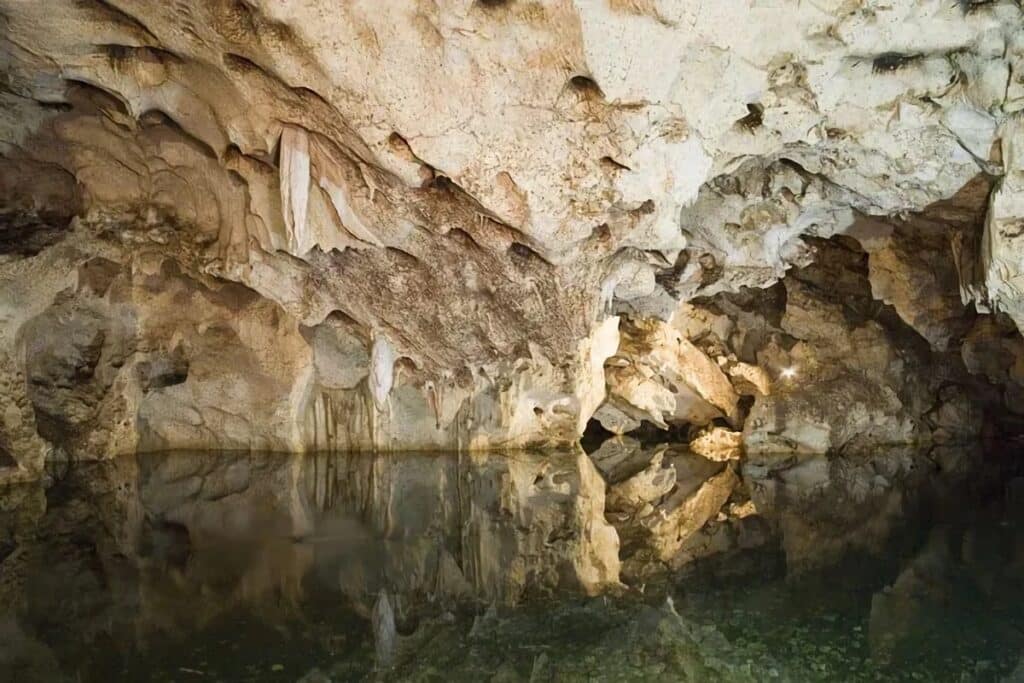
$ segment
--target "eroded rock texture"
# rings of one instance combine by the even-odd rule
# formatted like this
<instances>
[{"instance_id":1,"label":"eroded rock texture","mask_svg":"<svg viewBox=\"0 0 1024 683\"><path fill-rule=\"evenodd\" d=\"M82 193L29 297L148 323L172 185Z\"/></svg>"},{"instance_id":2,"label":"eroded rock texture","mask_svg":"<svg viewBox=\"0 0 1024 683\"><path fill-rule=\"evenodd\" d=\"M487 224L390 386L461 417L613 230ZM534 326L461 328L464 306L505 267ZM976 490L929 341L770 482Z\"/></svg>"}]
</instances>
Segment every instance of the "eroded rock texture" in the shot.
<instances>
[{"instance_id":1,"label":"eroded rock texture","mask_svg":"<svg viewBox=\"0 0 1024 683\"><path fill-rule=\"evenodd\" d=\"M942 443L977 437L985 414L1019 405L1022 318L1020 109L1024 106L1024 34L1019 3L930 0L721 1L674 0L300 1L0 0L0 416L5 478L37 476L48 452L80 458L173 447L308 450L491 449L572 443L590 427L618 434L666 429L733 473L739 452L857 450L884 443ZM623 507L642 503L636 492L622 492Z\"/></svg>"}]
</instances>

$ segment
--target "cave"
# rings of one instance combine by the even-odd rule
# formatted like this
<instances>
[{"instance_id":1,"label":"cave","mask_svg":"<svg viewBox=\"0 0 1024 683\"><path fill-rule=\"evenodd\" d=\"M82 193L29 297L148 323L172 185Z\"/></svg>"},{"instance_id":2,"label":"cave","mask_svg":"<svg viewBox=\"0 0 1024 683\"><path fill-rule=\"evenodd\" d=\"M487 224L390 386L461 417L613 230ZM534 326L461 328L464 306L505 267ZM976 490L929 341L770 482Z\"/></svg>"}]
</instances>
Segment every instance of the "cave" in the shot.
<instances>
[{"instance_id":1,"label":"cave","mask_svg":"<svg viewBox=\"0 0 1024 683\"><path fill-rule=\"evenodd\" d=\"M452 0L444 2L289 0L0 0L0 677L18 681L201 680L894 680L1024 680L1024 6L1017 0L701 2L694 0Z\"/></svg>"}]
</instances>

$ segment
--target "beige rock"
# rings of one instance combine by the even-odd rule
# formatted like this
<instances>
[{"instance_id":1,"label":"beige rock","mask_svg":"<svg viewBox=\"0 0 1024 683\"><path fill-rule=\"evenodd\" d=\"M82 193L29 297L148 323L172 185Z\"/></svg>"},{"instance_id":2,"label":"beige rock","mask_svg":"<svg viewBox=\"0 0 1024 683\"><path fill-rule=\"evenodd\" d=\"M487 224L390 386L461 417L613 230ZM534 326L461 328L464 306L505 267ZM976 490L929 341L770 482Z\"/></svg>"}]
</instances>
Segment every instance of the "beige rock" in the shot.
<instances>
[{"instance_id":1,"label":"beige rock","mask_svg":"<svg viewBox=\"0 0 1024 683\"><path fill-rule=\"evenodd\" d=\"M978 307L1023 319L1019 280L1020 128L1021 8L1004 1L965 16L955 2L901 0L851 13L835 3L654 3L552 2L338 3L325 0L173 3L0 0L7 87L0 95L0 448L19 464L2 478L36 478L47 454L87 457L135 448L202 447L381 450L446 448L477 450L568 444L580 436L597 410L613 431L627 433L643 421L673 428L725 420L738 431L748 408L739 395L757 397L745 438L766 448L816 449L916 437L924 394L894 350L913 345L867 315L851 323L849 307L823 305L786 275L818 261L846 294L849 268L815 252L814 241L845 233L866 241L872 292L939 350L954 347L963 332L948 281ZM889 223L949 200L981 174L1001 178L988 203L981 245L955 215L931 216L956 226L948 252L859 225L865 215ZM786 277L784 322L739 306L707 307L707 299L769 287ZM73 273L98 257L112 262L111 288L77 287ZM775 392L781 361L795 362L815 382ZM29 368L25 344L41 352Z\"/></svg>"},{"instance_id":2,"label":"beige rock","mask_svg":"<svg viewBox=\"0 0 1024 683\"><path fill-rule=\"evenodd\" d=\"M668 498L656 514L641 522L652 537L651 545L657 557L664 561L670 560L681 548L683 543L703 527L705 523L714 518L725 503L739 480L732 468L727 469L705 481L698 490L688 495L683 494L683 489Z\"/></svg>"},{"instance_id":3,"label":"beige rock","mask_svg":"<svg viewBox=\"0 0 1024 683\"><path fill-rule=\"evenodd\" d=\"M977 303L1008 313L1020 330L1024 319L1024 308L1021 304L1021 271L1017 245L1021 232L1020 226L1024 220L1024 152L1021 148L1022 122L1015 118L1004 123L1000 131L1002 157L1005 174L990 197L980 255L985 279L986 299Z\"/></svg>"},{"instance_id":4,"label":"beige rock","mask_svg":"<svg viewBox=\"0 0 1024 683\"><path fill-rule=\"evenodd\" d=\"M715 417L724 416L735 419L738 396L718 364L667 323L655 320L646 320L624 333L616 356L623 362L609 364L607 375L611 407L635 419L647 419L663 429L670 423L686 423L705 424Z\"/></svg>"},{"instance_id":5,"label":"beige rock","mask_svg":"<svg viewBox=\"0 0 1024 683\"><path fill-rule=\"evenodd\" d=\"M754 394L767 395L771 393L772 381L768 373L764 368L745 363L739 362L728 367L728 372L738 392L749 395Z\"/></svg>"},{"instance_id":6,"label":"beige rock","mask_svg":"<svg viewBox=\"0 0 1024 683\"><path fill-rule=\"evenodd\" d=\"M689 446L692 451L711 460L718 461L739 460L742 454L742 432L733 431L721 427L711 426L701 431L695 438L690 441Z\"/></svg>"},{"instance_id":7,"label":"beige rock","mask_svg":"<svg viewBox=\"0 0 1024 683\"><path fill-rule=\"evenodd\" d=\"M658 453L651 461L647 468L616 484L609 487L606 500L606 509L612 512L632 512L657 502L670 492L676 485L676 473L673 466L663 466L663 453Z\"/></svg>"}]
</instances>

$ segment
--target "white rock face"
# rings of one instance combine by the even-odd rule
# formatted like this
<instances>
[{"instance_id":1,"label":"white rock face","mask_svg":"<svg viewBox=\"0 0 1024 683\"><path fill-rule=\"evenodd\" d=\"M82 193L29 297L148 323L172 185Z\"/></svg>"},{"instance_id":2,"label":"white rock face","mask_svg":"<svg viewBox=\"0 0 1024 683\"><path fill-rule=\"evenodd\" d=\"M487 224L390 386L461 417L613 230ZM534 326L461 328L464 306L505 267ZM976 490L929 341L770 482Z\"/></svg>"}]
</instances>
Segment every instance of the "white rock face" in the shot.
<instances>
[{"instance_id":1,"label":"white rock face","mask_svg":"<svg viewBox=\"0 0 1024 683\"><path fill-rule=\"evenodd\" d=\"M984 282L988 306L1007 312L1020 329L1024 318L1024 306L1022 296L1024 289L1024 257L1021 253L1019 241L1024 225L1024 150L1022 146L1024 131L1018 118L1005 123L1002 141L1002 153L1004 173L996 189L991 195L985 225L981 256L985 274Z\"/></svg>"},{"instance_id":2,"label":"white rock face","mask_svg":"<svg viewBox=\"0 0 1024 683\"><path fill-rule=\"evenodd\" d=\"M868 255L869 299L884 302L937 353L956 353L973 322L964 305L1024 322L1022 290L1020 112L1024 106L1022 9L1012 0L978 4L931 0L718 1L678 0L215 1L156 3L139 0L0 0L0 53L6 77L0 96L0 414L0 455L17 463L4 477L36 475L49 448L94 456L138 448L213 447L311 449L502 448L571 443L595 416L612 432L633 431L644 422L673 429L724 421L749 443L825 448L876 438L918 439L925 409L893 385L901 370L858 344L883 345L877 329L894 330L889 308L849 325L835 307L782 305L778 348L769 348L751 309L703 310L736 338L715 348L681 303L767 287L819 258L812 239L853 238ZM779 422L781 394L767 392L781 361L831 364L826 331L842 336L856 327L859 341L835 346L860 356L843 366L863 384L817 382L819 415ZM996 179L980 217L965 219L954 199L982 174ZM73 275L99 257L110 263L99 290ZM869 396L843 427L831 423L838 401ZM768 427L753 428L748 409Z\"/></svg>"}]
</instances>

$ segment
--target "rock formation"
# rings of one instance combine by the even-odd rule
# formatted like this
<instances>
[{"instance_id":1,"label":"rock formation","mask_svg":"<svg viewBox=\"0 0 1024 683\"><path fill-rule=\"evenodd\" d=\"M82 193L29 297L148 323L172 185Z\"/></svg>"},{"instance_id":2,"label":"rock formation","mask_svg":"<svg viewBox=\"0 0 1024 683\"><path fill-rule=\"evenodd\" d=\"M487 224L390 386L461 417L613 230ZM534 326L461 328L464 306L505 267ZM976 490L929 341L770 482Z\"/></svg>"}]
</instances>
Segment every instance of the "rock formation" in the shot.
<instances>
[{"instance_id":1,"label":"rock formation","mask_svg":"<svg viewBox=\"0 0 1024 683\"><path fill-rule=\"evenodd\" d=\"M934 450L928 462L945 463L952 446L1020 432L1024 385L1021 113L1024 108L1024 12L1017 1L872 0L754 3L744 0L483 0L330 2L82 0L0 1L0 480L37 479L47 463L176 448L303 451L449 450L475 452L568 446L583 437L604 479L580 466L580 487L607 492L607 511L621 538L626 569L637 576L764 536L754 509L796 504L839 471L864 462L821 464L821 452L854 457L896 444ZM897 457L866 478L873 492L901 468ZM753 480L795 477L798 496ZM609 568L586 561L574 570L596 582ZM798 564L806 550L790 544L786 553Z\"/></svg>"}]
</instances>

